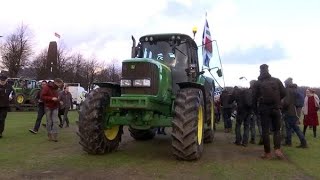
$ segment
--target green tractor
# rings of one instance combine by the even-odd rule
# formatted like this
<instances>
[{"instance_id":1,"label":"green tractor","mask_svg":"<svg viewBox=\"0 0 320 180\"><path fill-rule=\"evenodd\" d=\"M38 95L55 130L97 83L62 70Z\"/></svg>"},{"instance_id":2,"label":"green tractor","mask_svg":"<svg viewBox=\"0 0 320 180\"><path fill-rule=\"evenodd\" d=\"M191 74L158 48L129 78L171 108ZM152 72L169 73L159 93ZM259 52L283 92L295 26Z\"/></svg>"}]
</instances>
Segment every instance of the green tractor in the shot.
<instances>
[{"instance_id":1,"label":"green tractor","mask_svg":"<svg viewBox=\"0 0 320 180\"><path fill-rule=\"evenodd\" d=\"M214 79L204 76L204 71L200 71L197 52L198 48L195 42L190 36L183 34L155 34L141 37L137 46L133 36L132 58L122 62L122 78L120 84L112 83L95 83L100 87L91 91L80 108L78 125L79 129L78 134L80 138L80 144L87 153L92 154L102 154L112 152L118 148L123 132L123 126L128 126L130 134L135 140L146 140L154 138L155 134L155 128L160 127L172 127L171 137L172 141L171 145L173 154L178 160L195 160L200 158L203 151L203 144L213 142L215 128L214 117L214 104L213 99L215 87Z\"/></svg>"},{"instance_id":2,"label":"green tractor","mask_svg":"<svg viewBox=\"0 0 320 180\"><path fill-rule=\"evenodd\" d=\"M16 94L14 101L15 106L19 109L24 105L36 105L36 103L35 98L40 88L37 81L36 80L21 78L9 78L9 80L12 84Z\"/></svg>"}]
</instances>

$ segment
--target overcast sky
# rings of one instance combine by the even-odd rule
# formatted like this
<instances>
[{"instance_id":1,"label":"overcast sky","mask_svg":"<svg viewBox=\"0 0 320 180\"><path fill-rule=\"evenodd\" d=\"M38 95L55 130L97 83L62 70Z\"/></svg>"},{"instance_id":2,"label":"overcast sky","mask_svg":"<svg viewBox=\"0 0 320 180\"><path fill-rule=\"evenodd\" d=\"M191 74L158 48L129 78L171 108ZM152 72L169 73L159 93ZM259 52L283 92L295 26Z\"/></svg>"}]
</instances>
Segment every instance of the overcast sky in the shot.
<instances>
[{"instance_id":1,"label":"overcast sky","mask_svg":"<svg viewBox=\"0 0 320 180\"><path fill-rule=\"evenodd\" d=\"M4 36L11 33L23 22L32 30L35 40L35 47L37 51L47 48L49 41L58 40L53 35L55 31L61 35L60 41L75 52L79 52L87 57L96 57L101 60L108 61L115 59L119 61L130 57L131 45L131 34L137 39L144 34L177 32L192 35L192 26L198 26L198 33L195 40L200 45L205 18L205 12L209 13L207 17L212 37L218 42L224 74L225 84L229 86L239 85L244 86L249 84L244 80L239 80L240 76L245 76L247 80L256 79L259 74L259 66L264 63L268 64L271 75L277 77L283 81L290 76L299 85L303 85L320 87L319 43L320 39L320 0L314 0L303 1L299 0L199 0L115 0L57 0L53 1L43 0L7 0L1 2L0 19L0 35ZM218 61L215 47L213 61Z\"/></svg>"}]
</instances>

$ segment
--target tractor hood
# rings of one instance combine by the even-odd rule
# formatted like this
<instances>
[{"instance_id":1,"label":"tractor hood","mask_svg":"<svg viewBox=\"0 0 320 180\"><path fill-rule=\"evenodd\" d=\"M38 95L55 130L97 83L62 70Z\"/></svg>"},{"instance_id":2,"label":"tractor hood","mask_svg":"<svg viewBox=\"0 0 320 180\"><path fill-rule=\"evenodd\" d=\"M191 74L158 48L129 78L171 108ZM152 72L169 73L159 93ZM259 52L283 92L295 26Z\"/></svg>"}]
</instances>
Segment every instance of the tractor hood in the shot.
<instances>
[{"instance_id":1,"label":"tractor hood","mask_svg":"<svg viewBox=\"0 0 320 180\"><path fill-rule=\"evenodd\" d=\"M166 65L156 60L147 58L135 58L131 59L123 60L122 65L121 92L122 96L141 96L150 95L163 100L169 100L171 95L172 87L172 79L171 72L170 68Z\"/></svg>"}]
</instances>

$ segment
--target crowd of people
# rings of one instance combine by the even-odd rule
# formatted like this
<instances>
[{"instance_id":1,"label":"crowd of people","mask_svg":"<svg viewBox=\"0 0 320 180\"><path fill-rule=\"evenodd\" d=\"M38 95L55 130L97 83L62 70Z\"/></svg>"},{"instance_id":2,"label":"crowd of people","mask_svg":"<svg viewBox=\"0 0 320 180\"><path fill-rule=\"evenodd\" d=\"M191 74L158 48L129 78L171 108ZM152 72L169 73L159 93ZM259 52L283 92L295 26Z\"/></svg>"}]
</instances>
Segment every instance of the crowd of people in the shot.
<instances>
[{"instance_id":1,"label":"crowd of people","mask_svg":"<svg viewBox=\"0 0 320 180\"><path fill-rule=\"evenodd\" d=\"M69 91L68 86L65 86L63 80L57 77L54 81L41 81L41 87L36 96L36 100L38 105L37 117L33 128L28 130L33 134L37 134L40 127L43 116L46 115L46 124L43 124L46 128L49 141L58 142L58 131L59 127L63 128L64 124L69 128L69 124L68 113L71 108L72 110L72 96ZM11 99L15 98L15 92L10 83L8 83L8 78L4 75L0 75L0 138L2 138L4 129L6 116L9 109L9 103Z\"/></svg>"},{"instance_id":2,"label":"crowd of people","mask_svg":"<svg viewBox=\"0 0 320 180\"><path fill-rule=\"evenodd\" d=\"M308 148L305 134L309 126L313 131L313 136L317 137L317 127L319 124L317 112L319 109L319 98L311 88L307 89L305 97L299 92L297 84L294 84L292 78L288 78L283 84L279 79L271 76L269 72L268 65L264 64L260 66L260 74L257 80L251 80L249 88L244 88L234 87L233 90L224 89L220 95L214 97L215 107L216 123L219 123L221 114L224 124L224 132L228 133L232 132L232 121L231 119L235 111L235 139L234 144L247 147L249 143L256 144L256 129L258 129L259 137L259 145L264 145L264 152L260 158L267 159L272 158L270 143L270 134L273 134L274 154L277 158L283 159L284 156L281 150L281 145L288 146L292 146L292 134L295 133L300 141L298 148ZM45 126L47 130L48 141L58 142L58 128L69 127L68 111L72 108L72 96L62 79L57 78L53 81L42 81L40 90L37 95L38 107L37 117L34 127L28 131L36 135L40 127L43 116L46 115L46 122ZM10 100L16 96L11 85L7 81L7 77L0 74L0 138L2 138ZM303 113L303 132L299 128L301 113ZM158 128L157 134L166 134L164 128ZM243 134L241 131L243 125Z\"/></svg>"},{"instance_id":3,"label":"crowd of people","mask_svg":"<svg viewBox=\"0 0 320 180\"><path fill-rule=\"evenodd\" d=\"M305 97L299 92L297 84L294 84L292 78L288 78L283 84L279 79L271 76L269 72L268 65L264 64L260 66L260 74L257 80L251 80L249 88L242 88L234 87L232 90L224 89L221 94L215 97L215 112L217 119L216 123L219 123L221 113L224 124L225 133L232 133L232 115L234 111L236 112L235 123L235 139L234 144L247 147L249 143L256 144L256 129L258 129L259 135L259 145L264 145L264 152L260 158L267 159L272 158L270 143L270 134L273 134L274 154L277 158L283 159L284 156L281 150L281 145L288 146L292 146L292 134L295 133L301 142L296 148L308 148L305 133L309 126L313 131L313 136L316 137L317 126L319 125L317 112L319 109L319 98L313 89L310 88L306 90ZM303 113L303 132L299 128L301 113ZM243 125L243 133L240 132Z\"/></svg>"}]
</instances>

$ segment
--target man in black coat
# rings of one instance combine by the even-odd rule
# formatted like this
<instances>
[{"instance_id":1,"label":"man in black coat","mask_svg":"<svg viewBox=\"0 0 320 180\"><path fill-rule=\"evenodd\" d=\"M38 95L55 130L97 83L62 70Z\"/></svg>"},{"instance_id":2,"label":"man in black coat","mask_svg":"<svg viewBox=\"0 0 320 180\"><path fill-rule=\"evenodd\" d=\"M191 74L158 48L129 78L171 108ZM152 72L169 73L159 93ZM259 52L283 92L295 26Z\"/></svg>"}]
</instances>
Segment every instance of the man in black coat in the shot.
<instances>
[{"instance_id":1,"label":"man in black coat","mask_svg":"<svg viewBox=\"0 0 320 180\"><path fill-rule=\"evenodd\" d=\"M235 87L232 96L232 101L235 101L237 105L236 125L235 130L236 137L236 141L234 143L237 145L241 145L246 147L248 145L249 133L249 124L251 112L252 105L251 90L242 88ZM241 127L243 123L244 131L242 135L241 133Z\"/></svg>"},{"instance_id":2,"label":"man in black coat","mask_svg":"<svg viewBox=\"0 0 320 180\"><path fill-rule=\"evenodd\" d=\"M12 87L12 85L8 84L7 76L3 75L0 75L0 138L2 138L3 133L5 125L5 120L7 116L7 113L9 109L9 102L14 98L15 94L14 90Z\"/></svg>"},{"instance_id":3,"label":"man in black coat","mask_svg":"<svg viewBox=\"0 0 320 180\"><path fill-rule=\"evenodd\" d=\"M270 159L271 157L270 139L269 135L270 131L270 124L272 132L273 130L274 152L276 157L282 159L284 157L280 149L281 143L280 129L281 127L281 111L280 113L281 105L281 99L285 97L286 93L285 89L281 81L277 78L272 77L269 73L268 65L264 64L260 66L260 75L257 82L255 84L253 90L253 104L255 105L259 104L258 112L259 112L261 119L262 132L264 147L264 153L261 157L265 159ZM254 108L257 109L257 107Z\"/></svg>"},{"instance_id":4,"label":"man in black coat","mask_svg":"<svg viewBox=\"0 0 320 180\"><path fill-rule=\"evenodd\" d=\"M224 89L222 92L221 97L220 95L222 109L224 124L225 131L226 133L230 133L232 130L232 126L231 115L233 107L233 102L231 98L233 98L230 96L232 96L228 90Z\"/></svg>"}]
</instances>

